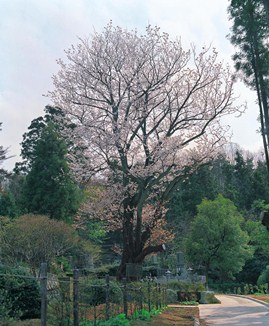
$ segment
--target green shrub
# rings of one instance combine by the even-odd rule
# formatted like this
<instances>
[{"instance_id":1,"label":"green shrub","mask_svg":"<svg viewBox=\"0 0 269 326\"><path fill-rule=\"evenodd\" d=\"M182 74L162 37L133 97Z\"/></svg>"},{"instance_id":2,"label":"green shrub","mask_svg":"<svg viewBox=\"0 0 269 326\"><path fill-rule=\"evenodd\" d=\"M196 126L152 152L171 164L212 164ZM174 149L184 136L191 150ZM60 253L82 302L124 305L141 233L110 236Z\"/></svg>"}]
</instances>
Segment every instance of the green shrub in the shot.
<instances>
[{"instance_id":1,"label":"green shrub","mask_svg":"<svg viewBox=\"0 0 269 326\"><path fill-rule=\"evenodd\" d=\"M8 321L12 319L19 319L21 315L21 312L19 311L13 311L12 303L9 297L7 290L1 289L0 290L0 319L1 323L6 324L7 324Z\"/></svg>"},{"instance_id":2,"label":"green shrub","mask_svg":"<svg viewBox=\"0 0 269 326\"><path fill-rule=\"evenodd\" d=\"M167 288L170 289L178 291L187 292L198 292L205 291L205 286L201 283L196 283L180 281L171 281L167 283Z\"/></svg>"},{"instance_id":3,"label":"green shrub","mask_svg":"<svg viewBox=\"0 0 269 326\"><path fill-rule=\"evenodd\" d=\"M106 293L107 289L105 280L101 279L81 279L80 293L82 301L83 302L92 305L96 305L101 304L106 302ZM117 303L121 303L122 301L123 295L119 283L110 280L109 285L109 298L110 302Z\"/></svg>"},{"instance_id":4,"label":"green shrub","mask_svg":"<svg viewBox=\"0 0 269 326\"><path fill-rule=\"evenodd\" d=\"M171 303L175 303L179 300L176 299L178 299L177 295L177 291L176 291L172 289L167 289L166 294L166 300L168 304Z\"/></svg>"},{"instance_id":5,"label":"green shrub","mask_svg":"<svg viewBox=\"0 0 269 326\"><path fill-rule=\"evenodd\" d=\"M85 323L81 323L80 326L94 326L92 325L101 326L131 326L131 325L130 321L126 318L125 314L119 314L119 315L106 321L97 321L96 323L90 322L89 324L86 320Z\"/></svg>"},{"instance_id":6,"label":"green shrub","mask_svg":"<svg viewBox=\"0 0 269 326\"><path fill-rule=\"evenodd\" d=\"M5 313L11 318L29 319L34 318L39 318L40 314L40 293L39 286L35 278L32 277L25 269L21 268L15 268L0 266L0 289L3 289L1 293L1 297L5 304ZM4 314L3 310L1 314Z\"/></svg>"},{"instance_id":7,"label":"green shrub","mask_svg":"<svg viewBox=\"0 0 269 326\"><path fill-rule=\"evenodd\" d=\"M260 285L267 283L269 283L269 265L265 267L267 268L264 270L263 271L259 277L257 281L257 284Z\"/></svg>"},{"instance_id":8,"label":"green shrub","mask_svg":"<svg viewBox=\"0 0 269 326\"><path fill-rule=\"evenodd\" d=\"M133 319L149 320L151 319L151 315L149 311L142 309L143 310L139 310L135 311L135 312L132 316Z\"/></svg>"},{"instance_id":9,"label":"green shrub","mask_svg":"<svg viewBox=\"0 0 269 326\"><path fill-rule=\"evenodd\" d=\"M200 304L196 301L184 301L179 303L182 305L196 305Z\"/></svg>"}]
</instances>

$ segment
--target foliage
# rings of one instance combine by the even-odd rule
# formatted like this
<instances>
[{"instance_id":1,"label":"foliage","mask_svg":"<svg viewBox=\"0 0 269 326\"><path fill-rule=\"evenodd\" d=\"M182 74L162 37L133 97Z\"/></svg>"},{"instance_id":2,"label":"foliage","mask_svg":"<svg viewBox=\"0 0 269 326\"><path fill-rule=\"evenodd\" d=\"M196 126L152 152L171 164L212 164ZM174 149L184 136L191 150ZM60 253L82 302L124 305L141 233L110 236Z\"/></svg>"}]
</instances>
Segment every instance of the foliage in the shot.
<instances>
[{"instance_id":1,"label":"foliage","mask_svg":"<svg viewBox=\"0 0 269 326\"><path fill-rule=\"evenodd\" d=\"M199 266L203 267L208 281L208 272L217 273L218 277L223 276L232 278L234 274L239 272L242 268L246 260L252 256L252 249L248 244L249 238L246 232L242 230L241 225L244 220L232 202L219 194L216 199L212 201L204 199L198 207L198 213L191 226L190 232L187 236L184 243L185 253L188 261L195 269Z\"/></svg>"},{"instance_id":2,"label":"foliage","mask_svg":"<svg viewBox=\"0 0 269 326\"><path fill-rule=\"evenodd\" d=\"M123 254L119 275L124 275L127 262L141 263L148 254L164 250L163 244L172 239L171 232L165 229L164 206L182 175L193 170L196 166L214 156L219 146L225 140L226 128L219 123L221 116L231 113L238 112L239 108L232 105L232 91L233 75L218 62L216 50L204 48L199 54L194 47L189 51L184 51L179 40L172 40L157 27L148 26L144 35L140 35L135 31L127 31L109 24L101 33L97 33L67 51L68 64L58 60L61 69L54 78L55 89L48 93L56 106L62 108L67 118L75 124L76 141L86 145L89 162L87 172L102 178L105 191L102 200L99 204L99 215L107 224L110 229L122 229Z\"/></svg>"},{"instance_id":3,"label":"foliage","mask_svg":"<svg viewBox=\"0 0 269 326\"><path fill-rule=\"evenodd\" d=\"M7 313L8 317L25 319L38 318L40 313L40 305L39 286L35 278L34 278L24 269L20 267L15 268L0 266L0 281L1 295L2 295L0 301L3 299L5 308L2 305L1 312L2 314L3 310Z\"/></svg>"},{"instance_id":4,"label":"foliage","mask_svg":"<svg viewBox=\"0 0 269 326\"><path fill-rule=\"evenodd\" d=\"M198 283L182 281L169 281L167 284L167 288L170 289L171 289L184 292L197 292L204 291L205 289L204 285L202 283Z\"/></svg>"},{"instance_id":5,"label":"foliage","mask_svg":"<svg viewBox=\"0 0 269 326\"><path fill-rule=\"evenodd\" d=\"M257 282L258 285L262 285L268 283L269 283L269 265L267 265L265 269L261 274L258 279Z\"/></svg>"},{"instance_id":6,"label":"foliage","mask_svg":"<svg viewBox=\"0 0 269 326\"><path fill-rule=\"evenodd\" d=\"M28 213L49 215L52 218L61 220L70 221L78 209L82 198L81 192L73 177L68 164L68 146L67 142L60 132L62 127L60 121L56 119L59 115L62 119L62 114L61 110L50 107L46 107L47 114L32 121L28 132L23 135L22 149L21 154L23 161L16 164L15 171L19 174L26 174L25 182L22 186L22 190L24 197L24 205Z\"/></svg>"},{"instance_id":7,"label":"foliage","mask_svg":"<svg viewBox=\"0 0 269 326\"><path fill-rule=\"evenodd\" d=\"M20 311L12 311L13 307L12 306L12 302L9 297L8 292L7 290L0 288L0 320L4 323L11 319L15 319L19 318L21 314Z\"/></svg>"},{"instance_id":8,"label":"foliage","mask_svg":"<svg viewBox=\"0 0 269 326\"><path fill-rule=\"evenodd\" d=\"M150 320L151 319L151 315L149 311L143 309L141 310L136 310L134 314L132 316L133 319Z\"/></svg>"},{"instance_id":9,"label":"foliage","mask_svg":"<svg viewBox=\"0 0 269 326\"><path fill-rule=\"evenodd\" d=\"M48 308L47 316L48 318L48 324L51 325L58 325L65 326L70 325L70 316L72 312L72 304L69 297L65 295L62 295L64 293L61 293L61 296L58 300L54 298L49 301Z\"/></svg>"},{"instance_id":10,"label":"foliage","mask_svg":"<svg viewBox=\"0 0 269 326\"><path fill-rule=\"evenodd\" d=\"M1 165L8 157L6 156L7 152L7 149L3 148L3 146L0 146L0 167ZM7 172L4 169L0 168L0 187L1 185L1 183L4 176L6 176ZM0 121L0 131L2 130L1 127L2 123ZM1 187L0 188L1 190Z\"/></svg>"},{"instance_id":11,"label":"foliage","mask_svg":"<svg viewBox=\"0 0 269 326\"><path fill-rule=\"evenodd\" d=\"M196 301L184 301L180 302L180 305L196 305L200 304Z\"/></svg>"},{"instance_id":12,"label":"foliage","mask_svg":"<svg viewBox=\"0 0 269 326\"><path fill-rule=\"evenodd\" d=\"M55 258L68 252L78 244L78 238L72 227L61 221L52 220L45 216L35 215L25 215L7 224L3 227L3 233L1 239L2 255L5 261L16 263L18 261L24 262L30 267L33 274L35 275L40 266L41 262L51 263Z\"/></svg>"},{"instance_id":13,"label":"foliage","mask_svg":"<svg viewBox=\"0 0 269 326\"><path fill-rule=\"evenodd\" d=\"M3 216L14 217L18 216L18 209L16 204L15 199L12 193L13 192L7 191L0 193L0 216Z\"/></svg>"},{"instance_id":14,"label":"foliage","mask_svg":"<svg viewBox=\"0 0 269 326\"><path fill-rule=\"evenodd\" d=\"M98 321L93 323L89 323L87 322L82 324L82 326L131 326L131 322L126 318L125 314L120 314L106 321Z\"/></svg>"},{"instance_id":15,"label":"foliage","mask_svg":"<svg viewBox=\"0 0 269 326\"><path fill-rule=\"evenodd\" d=\"M67 151L65 143L59 136L52 123L50 124L42 131L41 136L36 145L34 153L35 155L31 170L26 177L25 195L26 205L28 212L39 214L45 214L50 216L51 218L68 221L75 213L79 207L80 199L78 186L73 181L69 170L66 158Z\"/></svg>"},{"instance_id":16,"label":"foliage","mask_svg":"<svg viewBox=\"0 0 269 326\"><path fill-rule=\"evenodd\" d=\"M248 86L256 90L257 94L259 109L259 115L261 126L261 133L263 141L264 149L268 172L269 172L269 156L268 152L269 136L268 130L269 122L268 97L267 93L268 85L268 66L269 68L268 41L267 43L269 29L268 28L268 22L266 18L266 12L263 0L232 0L228 10L230 17L233 21L232 34L230 37L232 44L236 46L238 50L233 57L236 69L242 72L240 75Z\"/></svg>"},{"instance_id":17,"label":"foliage","mask_svg":"<svg viewBox=\"0 0 269 326\"><path fill-rule=\"evenodd\" d=\"M186 179L179 183L177 188L167 206L168 208L167 217L170 227L172 227L176 235L173 245L178 250L182 247L181 240L189 230L190 224L197 212L197 208L201 201L205 198L212 200L220 193L231 200L240 211L249 213L257 218L261 211L261 209L252 212L252 207L255 201L268 198L269 192L265 186L267 178L267 172L263 162L259 161L256 167L254 156L235 147L231 153L227 150L207 164L199 167L196 171ZM258 188L261 190L257 193Z\"/></svg>"},{"instance_id":18,"label":"foliage","mask_svg":"<svg viewBox=\"0 0 269 326\"><path fill-rule=\"evenodd\" d=\"M166 300L167 304L176 303L178 299L177 295L177 291L176 291L172 289L168 288L166 292Z\"/></svg>"},{"instance_id":19,"label":"foliage","mask_svg":"<svg viewBox=\"0 0 269 326\"><path fill-rule=\"evenodd\" d=\"M144 309L140 309L142 310L136 310L134 314L130 317L133 319L138 319L148 321L152 318L152 316L159 314L161 310L159 309L153 309L149 311Z\"/></svg>"},{"instance_id":20,"label":"foliage","mask_svg":"<svg viewBox=\"0 0 269 326\"><path fill-rule=\"evenodd\" d=\"M260 250L256 250L254 254L253 258L247 260L242 270L239 274L236 275L236 280L239 282L243 282L249 284L256 284L259 276L269 263L269 259L267 254L262 253Z\"/></svg>"},{"instance_id":21,"label":"foliage","mask_svg":"<svg viewBox=\"0 0 269 326\"><path fill-rule=\"evenodd\" d=\"M248 233L250 237L250 242L255 249L264 254L268 256L269 252L268 244L269 240L269 234L265 226L259 221L248 220L245 224L245 229Z\"/></svg>"},{"instance_id":22,"label":"foliage","mask_svg":"<svg viewBox=\"0 0 269 326\"><path fill-rule=\"evenodd\" d=\"M103 279L89 279L85 278L81 283L81 291L80 289L82 301L88 303L86 304L95 305L101 304L106 302L106 289L107 291L105 280ZM123 299L123 296L121 288L118 282L109 281L109 294L110 302L117 303L121 303Z\"/></svg>"}]
</instances>

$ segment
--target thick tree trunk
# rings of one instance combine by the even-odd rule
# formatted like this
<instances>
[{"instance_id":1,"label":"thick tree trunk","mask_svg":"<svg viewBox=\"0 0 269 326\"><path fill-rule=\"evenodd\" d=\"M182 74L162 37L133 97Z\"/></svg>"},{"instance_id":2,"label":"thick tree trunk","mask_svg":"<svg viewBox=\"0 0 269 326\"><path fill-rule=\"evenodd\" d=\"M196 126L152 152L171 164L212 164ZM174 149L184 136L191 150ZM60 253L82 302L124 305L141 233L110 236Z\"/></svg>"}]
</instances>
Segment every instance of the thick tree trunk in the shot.
<instances>
[{"instance_id":1,"label":"thick tree trunk","mask_svg":"<svg viewBox=\"0 0 269 326\"><path fill-rule=\"evenodd\" d=\"M129 263L139 264L143 262L146 256L153 253L161 252L165 250L165 245L163 244L145 246L146 240L150 238L150 229L145 230L143 234L138 238L134 238L135 234L133 231L133 226L129 218L123 225L123 249L121 263L118 270L117 275L117 279L121 279L126 276L126 265ZM139 243L135 243L139 240Z\"/></svg>"},{"instance_id":2,"label":"thick tree trunk","mask_svg":"<svg viewBox=\"0 0 269 326\"><path fill-rule=\"evenodd\" d=\"M159 245L153 246L149 246L143 249L140 253L136 255L127 248L123 251L121 263L117 272L117 279L121 279L126 276L126 266L128 263L132 263L139 264L143 262L146 256L152 253L156 253L165 251L165 247L164 243Z\"/></svg>"}]
</instances>

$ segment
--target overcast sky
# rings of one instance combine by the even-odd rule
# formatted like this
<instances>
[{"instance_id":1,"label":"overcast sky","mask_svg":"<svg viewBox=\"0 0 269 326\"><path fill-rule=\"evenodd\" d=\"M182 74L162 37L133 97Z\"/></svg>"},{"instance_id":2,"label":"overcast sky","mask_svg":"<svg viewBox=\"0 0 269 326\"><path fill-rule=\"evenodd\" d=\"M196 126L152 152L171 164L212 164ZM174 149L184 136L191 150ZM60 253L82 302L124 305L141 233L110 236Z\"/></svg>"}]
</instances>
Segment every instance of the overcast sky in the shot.
<instances>
[{"instance_id":1,"label":"overcast sky","mask_svg":"<svg viewBox=\"0 0 269 326\"><path fill-rule=\"evenodd\" d=\"M79 37L87 37L95 30L100 32L111 19L115 25L144 32L145 28L148 24L157 25L165 32L169 33L173 37L181 37L184 48L189 48L191 43L195 44L198 48L210 44L218 50L220 58L232 65L231 56L234 50L225 36L229 33L230 24L227 13L228 0L61 0L0 0L0 42L1 46L0 57L0 120L3 124L0 134L0 146L9 147L9 155L15 155L2 165L10 170L14 167L14 163L20 160L20 144L23 135L32 120L42 115L45 105L50 104L49 99L43 96L49 90L53 89L51 78L58 70L56 59L65 57L64 50L77 43ZM245 114L239 118L231 118L227 120L233 132L232 141L244 148L253 151L261 148L261 140L257 132L259 126L257 121L258 109L255 103L255 93L250 91L241 84L237 84L235 90L241 103L247 102L248 108Z\"/></svg>"}]
</instances>

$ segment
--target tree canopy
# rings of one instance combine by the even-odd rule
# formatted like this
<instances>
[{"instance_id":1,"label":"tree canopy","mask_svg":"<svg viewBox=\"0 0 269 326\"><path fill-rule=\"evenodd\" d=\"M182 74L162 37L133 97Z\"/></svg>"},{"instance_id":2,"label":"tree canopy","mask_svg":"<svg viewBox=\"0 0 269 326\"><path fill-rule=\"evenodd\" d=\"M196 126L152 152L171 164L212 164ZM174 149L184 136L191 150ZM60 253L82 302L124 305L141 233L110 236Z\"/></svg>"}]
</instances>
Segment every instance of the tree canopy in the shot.
<instances>
[{"instance_id":1,"label":"tree canopy","mask_svg":"<svg viewBox=\"0 0 269 326\"><path fill-rule=\"evenodd\" d=\"M105 184L106 193L102 207L106 207L105 217L109 226L123 228L123 252L120 274L124 273L125 263L139 263L150 253L162 250L165 240L160 231L154 242L150 241L155 227L160 229L163 219L164 203L186 170L191 170L215 155L217 149L224 142L227 129L220 122L221 116L238 111L239 107L234 107L232 94L233 76L229 69L218 62L216 49L203 49L199 54L194 47L190 50L184 51L179 40L171 40L168 34L162 33L158 27L147 27L145 35L140 35L135 31L127 31L109 24L103 31L95 34L66 51L68 62L59 59L60 71L53 77L55 89L48 93L55 105L61 108L65 114L76 126L77 140L86 145L89 159L88 171L102 179Z\"/></svg>"},{"instance_id":2,"label":"tree canopy","mask_svg":"<svg viewBox=\"0 0 269 326\"><path fill-rule=\"evenodd\" d=\"M239 272L242 268L246 260L251 257L252 253L251 247L248 245L249 239L247 232L243 231L241 227L243 220L242 216L232 202L219 194L216 199L212 200L204 199L198 207L198 213L191 225L190 230L184 242L185 253L190 264L196 269L202 268L205 272L207 279L209 272L213 273L217 273L219 277L230 277Z\"/></svg>"},{"instance_id":3,"label":"tree canopy","mask_svg":"<svg viewBox=\"0 0 269 326\"><path fill-rule=\"evenodd\" d=\"M13 263L19 261L28 264L34 276L39 269L42 262L52 263L55 259L55 258L65 254L78 244L78 237L73 228L62 221L55 221L45 216L39 215L24 215L10 222L6 221L2 230L1 239L2 257L6 263Z\"/></svg>"},{"instance_id":4,"label":"tree canopy","mask_svg":"<svg viewBox=\"0 0 269 326\"><path fill-rule=\"evenodd\" d=\"M25 174L25 182L23 185L24 205L27 213L44 214L56 219L70 221L78 209L81 199L80 189L74 179L68 163L68 146L66 141L60 132L61 126L57 119L58 116L62 117L62 111L51 107L47 107L45 117L40 117L32 121L29 128L29 132L24 134L23 138L21 155L24 160L16 165L15 171L20 174Z\"/></svg>"},{"instance_id":5,"label":"tree canopy","mask_svg":"<svg viewBox=\"0 0 269 326\"><path fill-rule=\"evenodd\" d=\"M269 135L269 119L268 96L268 71L269 64L268 37L269 33L268 14L268 1L256 0L232 0L228 9L230 17L233 21L232 32L230 36L231 43L235 46L237 50L233 57L236 69L242 73L240 75L248 86L253 89L256 90L259 108L259 115L261 127L261 133L263 141L264 149L268 172L269 172L269 157L268 153Z\"/></svg>"}]
</instances>

